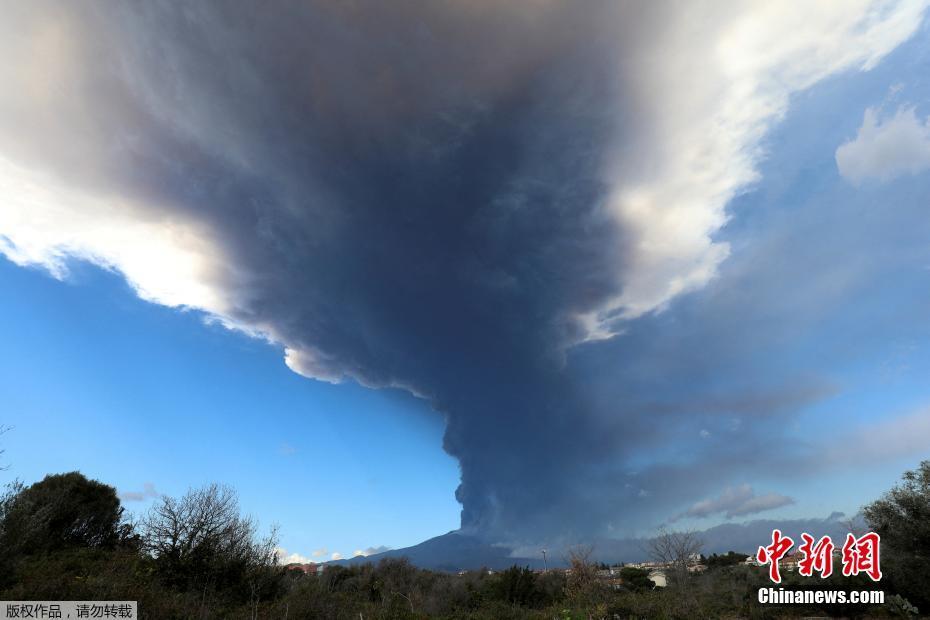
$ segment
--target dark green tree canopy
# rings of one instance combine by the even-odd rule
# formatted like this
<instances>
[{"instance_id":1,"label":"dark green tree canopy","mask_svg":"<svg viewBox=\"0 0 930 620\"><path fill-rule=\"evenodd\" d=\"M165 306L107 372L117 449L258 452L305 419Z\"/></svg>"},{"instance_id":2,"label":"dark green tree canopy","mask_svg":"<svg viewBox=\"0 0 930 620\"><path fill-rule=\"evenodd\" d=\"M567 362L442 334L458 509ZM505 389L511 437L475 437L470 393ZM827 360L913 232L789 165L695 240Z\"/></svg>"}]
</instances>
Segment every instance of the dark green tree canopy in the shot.
<instances>
[{"instance_id":1,"label":"dark green tree canopy","mask_svg":"<svg viewBox=\"0 0 930 620\"><path fill-rule=\"evenodd\" d=\"M121 542L128 529L122 523L123 510L114 488L86 477L78 472L46 476L42 481L22 489L7 500L0 522L0 553L10 555L26 555L76 547L111 548Z\"/></svg>"},{"instance_id":2,"label":"dark green tree canopy","mask_svg":"<svg viewBox=\"0 0 930 620\"><path fill-rule=\"evenodd\" d=\"M882 564L893 585L923 612L930 609L930 590L926 587L930 582L930 461L923 461L917 469L905 472L901 482L879 499L863 508L863 513L870 528L881 536Z\"/></svg>"},{"instance_id":3,"label":"dark green tree canopy","mask_svg":"<svg viewBox=\"0 0 930 620\"><path fill-rule=\"evenodd\" d=\"M923 461L917 470L905 472L900 483L882 497L864 508L864 515L870 527L881 535L883 545L893 548L910 550L930 558L930 461Z\"/></svg>"}]
</instances>

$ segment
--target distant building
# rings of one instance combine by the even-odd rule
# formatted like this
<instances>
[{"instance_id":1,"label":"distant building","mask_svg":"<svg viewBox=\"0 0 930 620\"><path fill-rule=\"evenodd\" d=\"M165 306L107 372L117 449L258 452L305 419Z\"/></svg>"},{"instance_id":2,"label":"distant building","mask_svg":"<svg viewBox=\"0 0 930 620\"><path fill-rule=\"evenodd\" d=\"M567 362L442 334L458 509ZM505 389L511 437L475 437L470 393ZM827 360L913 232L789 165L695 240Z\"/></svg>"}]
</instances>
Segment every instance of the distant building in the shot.
<instances>
[{"instance_id":1,"label":"distant building","mask_svg":"<svg viewBox=\"0 0 930 620\"><path fill-rule=\"evenodd\" d=\"M797 569L799 561L803 558L803 554L799 552L796 552L785 555L779 562L780 567L790 572Z\"/></svg>"},{"instance_id":2,"label":"distant building","mask_svg":"<svg viewBox=\"0 0 930 620\"><path fill-rule=\"evenodd\" d=\"M315 575L323 571L323 564L311 563L302 564L300 563L291 563L284 566L285 570L293 570L301 572L308 575Z\"/></svg>"},{"instance_id":3,"label":"distant building","mask_svg":"<svg viewBox=\"0 0 930 620\"><path fill-rule=\"evenodd\" d=\"M803 554L799 552L796 552L787 554L780 559L778 563L781 569L790 572L794 571L798 568L798 564L801 559L803 559ZM745 559L744 564L750 566L762 566L763 564L759 562L756 555L750 555Z\"/></svg>"},{"instance_id":4,"label":"distant building","mask_svg":"<svg viewBox=\"0 0 930 620\"><path fill-rule=\"evenodd\" d=\"M666 574L664 570L654 569L648 575L648 579L653 582L654 586L657 587L663 588L667 586L667 579Z\"/></svg>"}]
</instances>

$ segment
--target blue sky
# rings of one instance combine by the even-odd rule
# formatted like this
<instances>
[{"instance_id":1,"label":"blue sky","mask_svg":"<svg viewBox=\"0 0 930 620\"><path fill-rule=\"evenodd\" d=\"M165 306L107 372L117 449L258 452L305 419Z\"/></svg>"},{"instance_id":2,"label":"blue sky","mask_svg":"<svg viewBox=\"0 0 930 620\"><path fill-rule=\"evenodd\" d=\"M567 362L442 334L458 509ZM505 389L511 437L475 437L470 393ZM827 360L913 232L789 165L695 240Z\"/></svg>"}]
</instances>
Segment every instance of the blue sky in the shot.
<instances>
[{"instance_id":1,"label":"blue sky","mask_svg":"<svg viewBox=\"0 0 930 620\"><path fill-rule=\"evenodd\" d=\"M196 312L180 312L140 301L119 277L89 266L79 266L67 282L60 282L35 269L22 269L4 260L0 266L0 280L8 294L0 310L4 341L0 363L0 390L5 424L14 427L4 439L7 480L39 481L46 473L79 470L127 492L142 492L147 481L160 493L179 496L189 488L220 481L237 489L244 510L258 517L262 525L280 524L283 547L311 557L314 550L350 555L360 548L407 546L458 527L460 507L453 498L459 475L455 461L441 450L442 418L408 395L369 390L351 384L335 386L305 379L286 369L276 348L205 322ZM152 500L125 503L127 508L141 515Z\"/></svg>"},{"instance_id":2,"label":"blue sky","mask_svg":"<svg viewBox=\"0 0 930 620\"><path fill-rule=\"evenodd\" d=\"M862 0L800 13L750 2L710 7L592 5L582 12L559 6L471 10L461 4L382 7L354 13L311 3L253 21L245 5L187 7L161 3L109 13L51 4L18 9L4 40L8 87L0 103L0 329L0 423L14 427L2 440L11 476L31 482L50 472L78 469L131 494L171 494L217 480L237 488L245 511L281 527L282 548L313 560L383 546L398 548L455 529L517 547L647 534L663 523L702 529L728 520L799 519L855 512L930 453L930 217L930 33L923 2ZM470 51L479 47L499 61L492 67ZM153 500L127 501L140 512Z\"/></svg>"}]
</instances>

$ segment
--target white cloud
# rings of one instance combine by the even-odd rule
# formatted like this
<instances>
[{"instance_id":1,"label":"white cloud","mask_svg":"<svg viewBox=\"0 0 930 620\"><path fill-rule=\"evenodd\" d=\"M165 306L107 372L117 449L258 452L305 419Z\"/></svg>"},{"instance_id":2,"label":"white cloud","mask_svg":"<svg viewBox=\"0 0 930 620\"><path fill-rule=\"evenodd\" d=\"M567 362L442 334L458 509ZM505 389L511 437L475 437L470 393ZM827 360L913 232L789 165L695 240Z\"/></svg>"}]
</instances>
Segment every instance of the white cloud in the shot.
<instances>
[{"instance_id":1,"label":"white cloud","mask_svg":"<svg viewBox=\"0 0 930 620\"><path fill-rule=\"evenodd\" d=\"M726 513L727 518L752 514L770 510L795 503L793 498L775 493L769 493L767 494L753 497L748 499L740 505L728 510Z\"/></svg>"},{"instance_id":2,"label":"white cloud","mask_svg":"<svg viewBox=\"0 0 930 620\"><path fill-rule=\"evenodd\" d=\"M91 194L72 187L65 187L48 175L21 167L0 155L0 253L21 266L42 266L59 280L68 274L68 259L84 260L122 273L141 298L167 306L197 308L216 316L227 316L230 312L227 293L220 284L224 277L223 254L207 230L192 223L158 217L146 207L121 197Z\"/></svg>"},{"instance_id":3,"label":"white cloud","mask_svg":"<svg viewBox=\"0 0 930 620\"><path fill-rule=\"evenodd\" d=\"M275 547L275 555L279 564L283 565L292 564L307 564L312 562L312 560L305 556L298 553L293 553L281 547Z\"/></svg>"},{"instance_id":4,"label":"white cloud","mask_svg":"<svg viewBox=\"0 0 930 620\"><path fill-rule=\"evenodd\" d=\"M916 31L927 3L921 1L858 0L853 2L825 2L806 6L804 11L786 3L754 2L720 3L712 16L706 3L678 4L648 43L629 53L627 78L629 98L639 99L638 134L631 145L628 138L618 140L620 148L605 175L613 188L609 206L633 246L620 276L624 291L598 311L579 318L593 340L616 333L616 319L632 318L663 308L672 298L707 285L729 252L727 244L712 239L728 219L724 209L729 200L759 177L756 166L763 154L759 143L771 126L786 114L790 96L835 73L850 69L867 70Z\"/></svg>"},{"instance_id":5,"label":"white cloud","mask_svg":"<svg viewBox=\"0 0 930 620\"><path fill-rule=\"evenodd\" d=\"M139 492L131 491L121 491L118 495L122 501L144 501L148 499L160 497L160 495L157 491L154 484L150 482L146 482L143 487L143 491Z\"/></svg>"},{"instance_id":6,"label":"white cloud","mask_svg":"<svg viewBox=\"0 0 930 620\"><path fill-rule=\"evenodd\" d=\"M723 514L728 518L753 514L792 504L794 500L789 497L775 493L756 495L750 484L743 484L736 487L727 487L719 496L703 500L696 503L685 512L678 516L673 521L686 517L703 518L719 514Z\"/></svg>"},{"instance_id":7,"label":"white cloud","mask_svg":"<svg viewBox=\"0 0 930 620\"><path fill-rule=\"evenodd\" d=\"M391 548L383 545L376 547L369 547L365 549L358 549L353 553L353 557L363 556L365 557L385 552L390 550Z\"/></svg>"},{"instance_id":8,"label":"white cloud","mask_svg":"<svg viewBox=\"0 0 930 620\"><path fill-rule=\"evenodd\" d=\"M317 350L306 345L300 348L285 347L285 364L293 371L303 376L331 383L338 383L343 377L342 373L333 368L338 368L338 364L334 364L334 360L327 359Z\"/></svg>"},{"instance_id":9,"label":"white cloud","mask_svg":"<svg viewBox=\"0 0 930 620\"><path fill-rule=\"evenodd\" d=\"M836 151L835 158L840 174L849 181L857 185L869 179L888 181L901 176L917 174L930 168L930 118L919 120L913 107L900 107L893 117L882 120L878 119L878 110L870 107L865 111L862 124L855 139L840 145Z\"/></svg>"},{"instance_id":10,"label":"white cloud","mask_svg":"<svg viewBox=\"0 0 930 620\"><path fill-rule=\"evenodd\" d=\"M285 564L292 563L301 563L320 562L327 558L331 561L341 560L345 557L339 552L331 552L326 548L321 548L313 550L309 557L296 553L290 553L285 549L281 548L277 548L275 552L279 559L279 563ZM379 546L355 550L351 557L365 556L366 557L390 550L392 548L385 546Z\"/></svg>"}]
</instances>

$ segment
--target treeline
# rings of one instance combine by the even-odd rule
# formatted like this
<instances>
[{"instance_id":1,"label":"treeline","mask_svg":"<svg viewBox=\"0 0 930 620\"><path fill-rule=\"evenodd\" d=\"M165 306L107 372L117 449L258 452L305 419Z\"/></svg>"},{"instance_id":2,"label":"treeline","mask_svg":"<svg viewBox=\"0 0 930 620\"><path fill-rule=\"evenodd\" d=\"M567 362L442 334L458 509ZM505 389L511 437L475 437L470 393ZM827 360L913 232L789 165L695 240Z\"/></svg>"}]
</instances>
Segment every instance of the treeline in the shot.
<instances>
[{"instance_id":1,"label":"treeline","mask_svg":"<svg viewBox=\"0 0 930 620\"><path fill-rule=\"evenodd\" d=\"M880 588L886 592L885 606L760 606L756 601L759 588L771 586L765 569L743 565L739 553L709 557L706 572L670 571L668 588L654 588L645 571L627 567L607 579L583 552L571 555L571 570L540 573L516 566L502 572L474 571L459 575L418 569L403 559L385 559L376 564L328 566L319 576L277 565L275 532L262 536L256 523L242 514L234 491L217 485L191 491L181 498L160 497L144 517L134 522L127 517L114 488L74 472L50 476L28 487L13 483L0 498L0 600L138 600L141 618L156 619L401 619L424 618L471 619L541 618L762 618L811 616L908 617L930 609L930 462L924 462L919 470L906 473L902 484L865 508L866 520L882 537L884 581L876 585L864 577L801 578L795 573L785 573L784 588L859 590Z\"/></svg>"},{"instance_id":2,"label":"treeline","mask_svg":"<svg viewBox=\"0 0 930 620\"><path fill-rule=\"evenodd\" d=\"M181 499L162 497L139 523L128 519L114 488L74 472L49 476L27 488L13 482L0 500L0 600L138 600L146 618L257 617L262 604L283 596L287 589L282 569L275 564L275 533L259 538L255 521L241 515L235 491L218 485L190 491Z\"/></svg>"}]
</instances>

